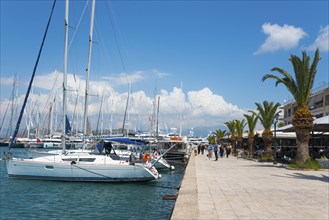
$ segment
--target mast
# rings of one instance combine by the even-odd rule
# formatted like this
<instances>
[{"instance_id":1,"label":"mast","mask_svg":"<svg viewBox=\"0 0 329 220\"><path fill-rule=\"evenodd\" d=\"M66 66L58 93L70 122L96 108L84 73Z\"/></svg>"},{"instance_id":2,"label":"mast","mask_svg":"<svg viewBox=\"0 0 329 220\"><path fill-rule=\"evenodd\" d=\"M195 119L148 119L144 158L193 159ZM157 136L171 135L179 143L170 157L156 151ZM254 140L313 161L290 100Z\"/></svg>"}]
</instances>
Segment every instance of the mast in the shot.
<instances>
[{"instance_id":1,"label":"mast","mask_svg":"<svg viewBox=\"0 0 329 220\"><path fill-rule=\"evenodd\" d=\"M157 80L155 80L154 96L153 105L153 107L151 119L151 134L153 137L157 135L157 133L156 128L157 130L156 123L156 102L157 86Z\"/></svg>"},{"instance_id":2,"label":"mast","mask_svg":"<svg viewBox=\"0 0 329 220\"><path fill-rule=\"evenodd\" d=\"M16 119L17 113L16 115L17 111L17 91L18 83L17 85L18 80L17 78L17 74L16 72L14 76L13 87L13 91L11 99L11 114L9 127L10 131L12 130L13 126L13 120Z\"/></svg>"},{"instance_id":3,"label":"mast","mask_svg":"<svg viewBox=\"0 0 329 220\"><path fill-rule=\"evenodd\" d=\"M51 136L50 135L50 129L51 125L52 121L51 123L52 117L52 103L50 103L50 107L48 113L48 118L47 131L47 135Z\"/></svg>"},{"instance_id":4,"label":"mast","mask_svg":"<svg viewBox=\"0 0 329 220\"><path fill-rule=\"evenodd\" d=\"M114 102L113 94L111 92L111 99L112 97L111 101L111 105L110 112L111 110L110 115L110 127L109 128L111 136L112 134L113 130L112 132L113 122L113 116Z\"/></svg>"},{"instance_id":5,"label":"mast","mask_svg":"<svg viewBox=\"0 0 329 220\"><path fill-rule=\"evenodd\" d=\"M131 83L129 83L129 90L127 98L126 106L124 116L122 128L122 133L124 134L125 125L126 121L127 114L129 101L130 97L131 89ZM128 131L129 133L128 129L126 133L127 135L128 137Z\"/></svg>"},{"instance_id":6,"label":"mast","mask_svg":"<svg viewBox=\"0 0 329 220\"><path fill-rule=\"evenodd\" d=\"M19 128L22 120L23 115L26 105L30 92L35 75L38 65L42 51L43 47L47 34L50 23L53 13L56 2L56 0L54 0L54 1L51 12L43 38L38 54L38 56L36 62L34 66L33 72L31 77L27 91L25 96L21 110L19 114L18 119L16 124L15 129L9 144L9 148L10 150L11 146L15 140L18 133Z\"/></svg>"},{"instance_id":7,"label":"mast","mask_svg":"<svg viewBox=\"0 0 329 220\"><path fill-rule=\"evenodd\" d=\"M65 151L66 143L66 111L67 109L66 104L67 94L66 96L67 90L67 59L68 39L68 22L69 4L69 0L66 0L65 5L65 24L64 51L64 64L63 83L63 116L62 139L62 153L66 152Z\"/></svg>"},{"instance_id":8,"label":"mast","mask_svg":"<svg viewBox=\"0 0 329 220\"><path fill-rule=\"evenodd\" d=\"M157 115L156 122L156 138L160 137L159 136L159 115L160 101L160 95L158 98L157 112L156 117Z\"/></svg>"},{"instance_id":9,"label":"mast","mask_svg":"<svg viewBox=\"0 0 329 220\"><path fill-rule=\"evenodd\" d=\"M89 42L88 60L86 77L85 96L84 115L84 135L87 135L87 123L88 105L88 96L89 88L90 70L91 56L93 36L94 15L95 7L95 0L92 0L92 4L91 19L90 25Z\"/></svg>"},{"instance_id":10,"label":"mast","mask_svg":"<svg viewBox=\"0 0 329 220\"><path fill-rule=\"evenodd\" d=\"M104 96L104 89L103 91L100 104L99 112L97 122L96 129L96 133L97 135L102 134L102 126L101 124L101 129L100 129L101 131L99 132L99 124L101 119L103 120L102 108L103 104ZM100 122L103 123L103 122L104 121Z\"/></svg>"},{"instance_id":11,"label":"mast","mask_svg":"<svg viewBox=\"0 0 329 220\"><path fill-rule=\"evenodd\" d=\"M182 118L183 118L182 114L183 100L181 100L180 107L181 108L180 111L180 116L179 114L180 119L178 120L180 120L179 129L179 135L181 138L182 134ZM183 95L183 84L181 81L181 89Z\"/></svg>"}]
</instances>

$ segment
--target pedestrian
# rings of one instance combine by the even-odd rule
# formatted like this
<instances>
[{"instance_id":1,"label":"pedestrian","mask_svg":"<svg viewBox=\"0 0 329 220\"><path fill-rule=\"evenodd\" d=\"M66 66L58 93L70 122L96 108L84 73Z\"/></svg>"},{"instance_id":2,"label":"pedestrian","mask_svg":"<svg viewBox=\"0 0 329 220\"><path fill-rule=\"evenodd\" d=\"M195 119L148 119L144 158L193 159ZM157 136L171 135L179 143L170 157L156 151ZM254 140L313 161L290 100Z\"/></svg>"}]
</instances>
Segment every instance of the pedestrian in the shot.
<instances>
[{"instance_id":1,"label":"pedestrian","mask_svg":"<svg viewBox=\"0 0 329 220\"><path fill-rule=\"evenodd\" d=\"M201 151L202 155L204 155L205 145L203 144L201 144Z\"/></svg>"},{"instance_id":2,"label":"pedestrian","mask_svg":"<svg viewBox=\"0 0 329 220\"><path fill-rule=\"evenodd\" d=\"M198 150L198 154L200 154L201 150L201 144L198 144L197 148Z\"/></svg>"},{"instance_id":3,"label":"pedestrian","mask_svg":"<svg viewBox=\"0 0 329 220\"><path fill-rule=\"evenodd\" d=\"M226 148L226 157L228 158L231 152L231 146L229 143Z\"/></svg>"},{"instance_id":4,"label":"pedestrian","mask_svg":"<svg viewBox=\"0 0 329 220\"><path fill-rule=\"evenodd\" d=\"M219 150L220 148L220 157L223 158L224 156L224 146L220 145Z\"/></svg>"},{"instance_id":5,"label":"pedestrian","mask_svg":"<svg viewBox=\"0 0 329 220\"><path fill-rule=\"evenodd\" d=\"M208 151L208 155L209 161L212 157L213 146L210 144L209 144L207 149Z\"/></svg>"},{"instance_id":6,"label":"pedestrian","mask_svg":"<svg viewBox=\"0 0 329 220\"><path fill-rule=\"evenodd\" d=\"M215 156L215 161L218 161L218 144L215 144L213 148Z\"/></svg>"}]
</instances>

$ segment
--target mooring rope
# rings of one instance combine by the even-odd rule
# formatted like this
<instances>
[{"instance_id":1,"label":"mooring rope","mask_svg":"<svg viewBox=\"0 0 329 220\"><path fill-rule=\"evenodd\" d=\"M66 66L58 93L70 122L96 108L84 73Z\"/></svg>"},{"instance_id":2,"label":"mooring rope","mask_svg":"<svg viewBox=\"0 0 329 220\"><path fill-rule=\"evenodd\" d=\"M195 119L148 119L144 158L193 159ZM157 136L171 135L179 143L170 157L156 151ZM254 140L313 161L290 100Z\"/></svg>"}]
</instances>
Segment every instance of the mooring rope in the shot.
<instances>
[{"instance_id":1,"label":"mooring rope","mask_svg":"<svg viewBox=\"0 0 329 220\"><path fill-rule=\"evenodd\" d=\"M110 177L109 177L102 174L98 173L95 172L81 167L73 163L71 163L71 165L79 169L83 170L87 172L92 173L96 175L101 176L107 179L115 179Z\"/></svg>"}]
</instances>

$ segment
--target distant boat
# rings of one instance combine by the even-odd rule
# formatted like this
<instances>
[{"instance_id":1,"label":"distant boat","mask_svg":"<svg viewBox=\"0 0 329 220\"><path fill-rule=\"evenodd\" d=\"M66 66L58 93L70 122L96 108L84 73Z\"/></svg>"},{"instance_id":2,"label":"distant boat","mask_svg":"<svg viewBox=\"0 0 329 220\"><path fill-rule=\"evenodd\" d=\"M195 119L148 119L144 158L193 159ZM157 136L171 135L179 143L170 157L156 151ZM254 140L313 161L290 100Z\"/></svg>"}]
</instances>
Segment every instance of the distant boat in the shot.
<instances>
[{"instance_id":1,"label":"distant boat","mask_svg":"<svg viewBox=\"0 0 329 220\"><path fill-rule=\"evenodd\" d=\"M41 156L29 158L16 158L7 153L7 171L9 177L31 179L47 180L72 181L114 182L135 181L148 181L158 179L160 176L157 170L150 164L143 163L139 164L132 163L128 160L124 160L111 152L112 146L110 142L102 141L97 144L98 153L87 153L79 151L75 152L68 152L65 150L66 142L66 107L67 53L68 25L68 0L66 0L65 21L65 34L64 65L63 90L63 117L62 152L58 154ZM91 20L89 42L89 51L87 72L86 89L87 90L89 81L90 59L92 40L95 0L92 1ZM85 100L85 134L86 136L87 119L86 121L87 103L87 94ZM19 127L20 122L18 122L16 127ZM21 112L23 112L24 103ZM34 80L32 75L31 81Z\"/></svg>"},{"instance_id":2,"label":"distant boat","mask_svg":"<svg viewBox=\"0 0 329 220\"><path fill-rule=\"evenodd\" d=\"M33 148L61 148L61 139L55 138L38 138L29 142L28 142L26 147Z\"/></svg>"},{"instance_id":3,"label":"distant boat","mask_svg":"<svg viewBox=\"0 0 329 220\"><path fill-rule=\"evenodd\" d=\"M131 140L127 138L125 138L131 141L129 142L124 142L127 144L123 145L122 144L117 146L114 143L115 153L121 157L129 159L129 158L131 158L132 153L136 159L134 161L138 163L147 162L151 164L157 169L174 169L174 166L171 166L163 157L163 155L160 155L157 150L151 150L151 148L145 151L145 147L144 142L136 140ZM111 138L112 141L120 143L124 138ZM140 149L144 147L144 152Z\"/></svg>"},{"instance_id":4,"label":"distant boat","mask_svg":"<svg viewBox=\"0 0 329 220\"><path fill-rule=\"evenodd\" d=\"M166 152L164 156L163 156L169 163L172 162L185 163L188 159L192 150L191 146L183 137L179 136L173 136L169 139L159 140L157 144L158 149L161 153Z\"/></svg>"},{"instance_id":5,"label":"distant boat","mask_svg":"<svg viewBox=\"0 0 329 220\"><path fill-rule=\"evenodd\" d=\"M9 140L3 139L1 140L0 141L0 147L8 147L9 142L7 141Z\"/></svg>"}]
</instances>

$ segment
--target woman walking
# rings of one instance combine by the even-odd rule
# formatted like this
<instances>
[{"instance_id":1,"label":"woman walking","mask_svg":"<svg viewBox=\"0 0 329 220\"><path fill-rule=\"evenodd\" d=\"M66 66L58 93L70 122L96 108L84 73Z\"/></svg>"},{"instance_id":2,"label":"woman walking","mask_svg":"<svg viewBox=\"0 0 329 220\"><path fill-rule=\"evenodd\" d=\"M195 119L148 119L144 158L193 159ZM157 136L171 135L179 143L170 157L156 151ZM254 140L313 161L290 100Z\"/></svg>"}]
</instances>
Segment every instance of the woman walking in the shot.
<instances>
[{"instance_id":1,"label":"woman walking","mask_svg":"<svg viewBox=\"0 0 329 220\"><path fill-rule=\"evenodd\" d=\"M209 143L208 150L208 155L209 161L212 157L213 146L210 144Z\"/></svg>"}]
</instances>

